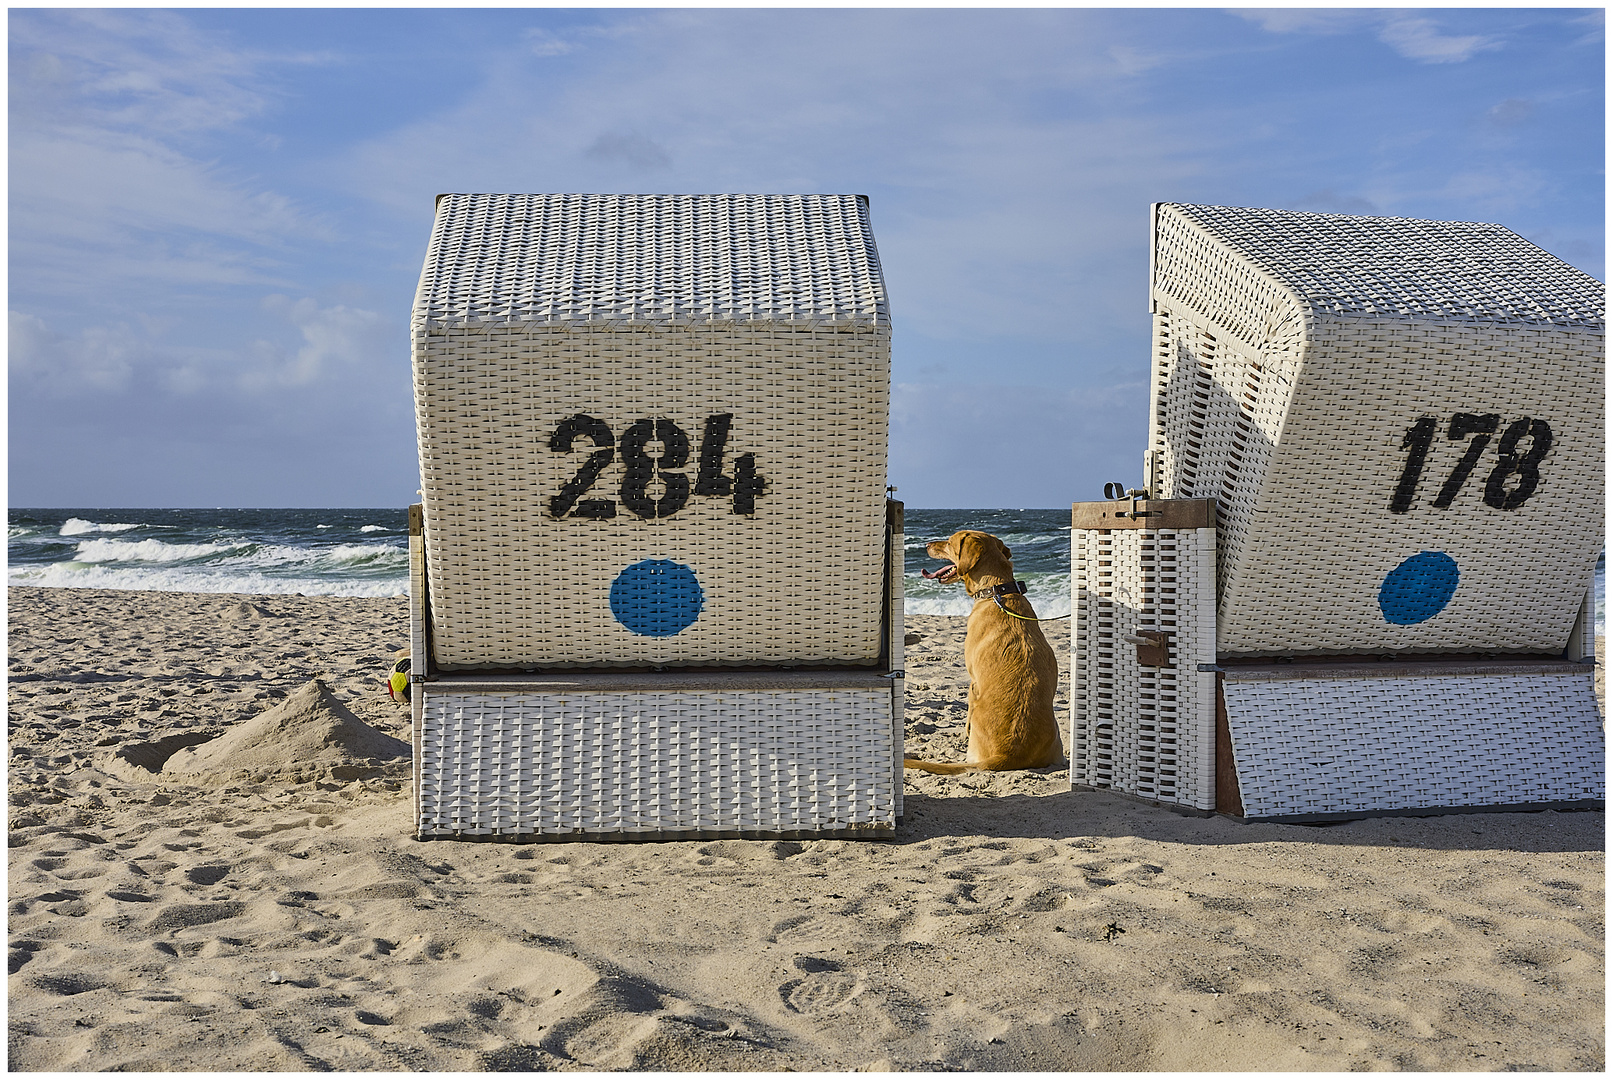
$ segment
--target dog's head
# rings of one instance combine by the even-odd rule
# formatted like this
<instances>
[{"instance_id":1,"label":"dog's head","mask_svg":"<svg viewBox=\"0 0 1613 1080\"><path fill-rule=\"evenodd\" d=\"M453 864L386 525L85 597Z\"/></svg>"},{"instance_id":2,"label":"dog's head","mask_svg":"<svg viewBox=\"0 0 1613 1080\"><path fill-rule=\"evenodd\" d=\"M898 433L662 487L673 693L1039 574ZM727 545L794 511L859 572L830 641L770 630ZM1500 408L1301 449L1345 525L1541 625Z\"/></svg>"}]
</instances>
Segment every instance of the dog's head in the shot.
<instances>
[{"instance_id":1,"label":"dog's head","mask_svg":"<svg viewBox=\"0 0 1613 1080\"><path fill-rule=\"evenodd\" d=\"M944 583L977 577L987 572L1012 581L1013 569L1010 550L1001 540L989 534L973 530L963 530L942 541L936 541L927 545L926 550L929 557L947 560L950 564L933 573L922 570L923 576Z\"/></svg>"}]
</instances>

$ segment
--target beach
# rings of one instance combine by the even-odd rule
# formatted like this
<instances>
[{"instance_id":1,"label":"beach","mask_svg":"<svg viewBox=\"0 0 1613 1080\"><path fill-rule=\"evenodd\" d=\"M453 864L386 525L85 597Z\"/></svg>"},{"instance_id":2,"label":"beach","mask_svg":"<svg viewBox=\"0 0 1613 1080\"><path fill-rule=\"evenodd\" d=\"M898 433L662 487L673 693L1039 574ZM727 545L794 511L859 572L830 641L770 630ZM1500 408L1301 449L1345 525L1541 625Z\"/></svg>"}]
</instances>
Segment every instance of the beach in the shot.
<instances>
[{"instance_id":1,"label":"beach","mask_svg":"<svg viewBox=\"0 0 1613 1080\"><path fill-rule=\"evenodd\" d=\"M410 737L407 708L389 700L381 682L409 629L405 600L10 587L9 1056L12 1070L1217 1070L1604 1069L1604 833L1601 813L1550 812L1383 818L1322 826L1254 824L1187 816L1114 795L1070 790L1065 769L952 777L910 774L896 839L512 844L413 840L409 763L385 748ZM963 754L963 618L908 614L907 753L954 760ZM325 717L340 736L308 767L281 768L266 736L239 769L202 749L275 713L281 721ZM168 753L195 756L197 772L163 775L141 765ZM1049 631L1065 676L1057 706L1066 721L1069 641L1062 622Z\"/></svg>"}]
</instances>

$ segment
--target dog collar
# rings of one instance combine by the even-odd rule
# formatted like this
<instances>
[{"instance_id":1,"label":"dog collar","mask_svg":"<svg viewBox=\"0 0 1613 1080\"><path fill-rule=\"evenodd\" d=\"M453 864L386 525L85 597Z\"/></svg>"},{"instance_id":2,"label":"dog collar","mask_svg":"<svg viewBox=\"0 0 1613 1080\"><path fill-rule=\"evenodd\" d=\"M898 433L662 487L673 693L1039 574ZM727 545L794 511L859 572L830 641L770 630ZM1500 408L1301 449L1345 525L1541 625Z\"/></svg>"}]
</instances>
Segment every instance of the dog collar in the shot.
<instances>
[{"instance_id":1,"label":"dog collar","mask_svg":"<svg viewBox=\"0 0 1613 1080\"><path fill-rule=\"evenodd\" d=\"M996 585L968 594L972 599L997 598L1005 595L1024 594L1028 591L1024 581L1014 581L1010 583Z\"/></svg>"}]
</instances>

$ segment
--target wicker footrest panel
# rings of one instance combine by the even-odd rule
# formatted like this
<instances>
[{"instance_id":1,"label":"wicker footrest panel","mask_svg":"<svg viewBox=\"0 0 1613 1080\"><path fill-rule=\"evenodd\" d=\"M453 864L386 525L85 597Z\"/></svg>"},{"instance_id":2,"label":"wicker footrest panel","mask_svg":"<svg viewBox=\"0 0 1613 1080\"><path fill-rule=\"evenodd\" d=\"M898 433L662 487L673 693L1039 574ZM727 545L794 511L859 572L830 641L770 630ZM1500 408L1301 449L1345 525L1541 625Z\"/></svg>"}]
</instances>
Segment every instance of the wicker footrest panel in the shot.
<instances>
[{"instance_id":1,"label":"wicker footrest panel","mask_svg":"<svg viewBox=\"0 0 1613 1080\"><path fill-rule=\"evenodd\" d=\"M623 836L790 835L893 831L897 814L897 753L891 688L748 691L494 692L435 690L421 683L424 694L418 744L417 829L420 838Z\"/></svg>"},{"instance_id":2,"label":"wicker footrest panel","mask_svg":"<svg viewBox=\"0 0 1613 1080\"><path fill-rule=\"evenodd\" d=\"M1229 670L1222 686L1245 818L1301 817L1444 808L1472 808L1582 802L1604 799L1604 740L1591 674L1522 674L1391 678L1239 679Z\"/></svg>"}]
</instances>

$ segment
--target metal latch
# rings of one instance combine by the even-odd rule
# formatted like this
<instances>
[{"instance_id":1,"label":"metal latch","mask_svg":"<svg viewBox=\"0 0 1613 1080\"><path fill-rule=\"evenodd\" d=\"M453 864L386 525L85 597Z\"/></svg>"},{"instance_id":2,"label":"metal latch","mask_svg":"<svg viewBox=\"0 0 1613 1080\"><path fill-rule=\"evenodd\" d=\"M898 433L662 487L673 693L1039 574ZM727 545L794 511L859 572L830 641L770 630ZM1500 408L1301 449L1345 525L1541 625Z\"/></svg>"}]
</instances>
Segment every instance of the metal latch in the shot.
<instances>
[{"instance_id":1,"label":"metal latch","mask_svg":"<svg viewBox=\"0 0 1613 1080\"><path fill-rule=\"evenodd\" d=\"M1169 634L1163 631L1153 630L1139 630L1137 633L1123 636L1123 640L1136 646L1138 663L1143 666L1162 667L1170 666L1169 653Z\"/></svg>"},{"instance_id":2,"label":"metal latch","mask_svg":"<svg viewBox=\"0 0 1613 1080\"><path fill-rule=\"evenodd\" d=\"M1130 512L1121 512L1118 516L1134 520L1158 515L1153 511L1143 511L1138 509L1138 502L1149 498L1149 491L1145 489L1126 489L1122 483L1106 483L1104 488L1105 498L1118 501L1129 499L1131 504Z\"/></svg>"}]
</instances>

